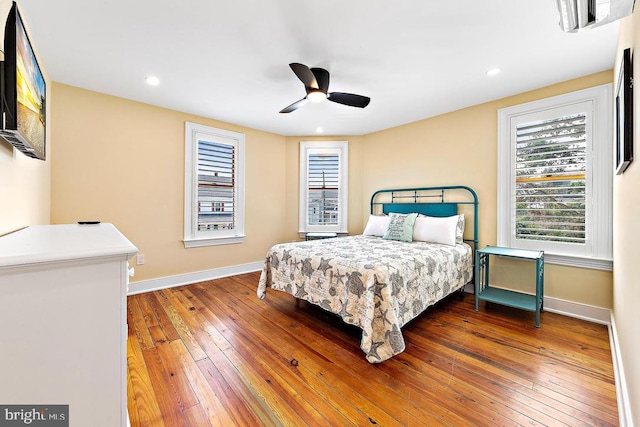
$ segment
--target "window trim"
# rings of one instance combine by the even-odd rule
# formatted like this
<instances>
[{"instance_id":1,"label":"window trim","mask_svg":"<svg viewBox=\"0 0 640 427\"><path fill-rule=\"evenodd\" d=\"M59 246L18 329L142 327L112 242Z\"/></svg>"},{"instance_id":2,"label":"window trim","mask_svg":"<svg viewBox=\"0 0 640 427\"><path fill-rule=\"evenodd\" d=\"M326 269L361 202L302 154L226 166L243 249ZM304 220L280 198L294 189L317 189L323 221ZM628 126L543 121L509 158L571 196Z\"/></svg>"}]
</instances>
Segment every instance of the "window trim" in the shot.
<instances>
[{"instance_id":1,"label":"window trim","mask_svg":"<svg viewBox=\"0 0 640 427\"><path fill-rule=\"evenodd\" d=\"M612 244L612 225L613 211L612 207L613 153L613 130L612 83L594 87L501 109L498 112L498 159L497 242L498 246L517 247L514 243L515 239L512 233L514 225L512 210L514 190L514 148L511 139L511 122L515 117L588 101L593 102L592 117L592 142L587 148L591 171L589 187L591 201L599 200L588 208L587 219L588 229L587 234L591 247L589 253L579 255L545 250L545 261L549 263L586 268L611 271L613 267ZM544 249L544 242L540 242L540 249Z\"/></svg>"},{"instance_id":2,"label":"window trim","mask_svg":"<svg viewBox=\"0 0 640 427\"><path fill-rule=\"evenodd\" d=\"M300 141L300 154L299 207L299 235L305 235L306 233L321 232L347 233L348 221L348 141ZM340 176L339 205L339 212L341 214L337 225L307 225L308 175L308 155L324 151L330 153L338 153L340 157L340 165L339 172Z\"/></svg>"},{"instance_id":3,"label":"window trim","mask_svg":"<svg viewBox=\"0 0 640 427\"><path fill-rule=\"evenodd\" d=\"M245 236L244 232L245 202L244 197L245 185L244 181L245 171L245 135L240 133L189 122L185 122L185 172L184 205L184 248L243 243ZM197 201L197 161L198 135L204 135L215 141L224 140L224 144L234 145L236 150L234 167L235 183L234 187L236 204L234 208L236 217L233 230L209 230L205 231L197 230L197 220L194 221L194 208Z\"/></svg>"}]
</instances>

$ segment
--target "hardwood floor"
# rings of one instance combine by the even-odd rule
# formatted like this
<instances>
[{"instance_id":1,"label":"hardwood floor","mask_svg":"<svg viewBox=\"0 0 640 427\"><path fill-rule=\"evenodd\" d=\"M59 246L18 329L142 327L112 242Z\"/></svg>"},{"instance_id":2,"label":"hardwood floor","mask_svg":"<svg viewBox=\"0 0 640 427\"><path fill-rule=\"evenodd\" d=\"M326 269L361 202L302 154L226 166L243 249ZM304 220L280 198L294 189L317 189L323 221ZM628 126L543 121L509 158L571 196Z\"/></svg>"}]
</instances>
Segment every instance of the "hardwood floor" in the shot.
<instances>
[{"instance_id":1,"label":"hardwood floor","mask_svg":"<svg viewBox=\"0 0 640 427\"><path fill-rule=\"evenodd\" d=\"M473 297L455 295L436 305L403 328L407 350L382 364L370 365L359 348L360 331L316 307L278 291L268 290L265 300L256 299L258 272L128 297L128 405L132 426L204 426L309 425L313 426L380 425L384 426L547 425L618 425L616 397L607 327L546 312L541 314L541 329L534 328L534 314L485 303L477 313L473 309Z\"/></svg>"}]
</instances>

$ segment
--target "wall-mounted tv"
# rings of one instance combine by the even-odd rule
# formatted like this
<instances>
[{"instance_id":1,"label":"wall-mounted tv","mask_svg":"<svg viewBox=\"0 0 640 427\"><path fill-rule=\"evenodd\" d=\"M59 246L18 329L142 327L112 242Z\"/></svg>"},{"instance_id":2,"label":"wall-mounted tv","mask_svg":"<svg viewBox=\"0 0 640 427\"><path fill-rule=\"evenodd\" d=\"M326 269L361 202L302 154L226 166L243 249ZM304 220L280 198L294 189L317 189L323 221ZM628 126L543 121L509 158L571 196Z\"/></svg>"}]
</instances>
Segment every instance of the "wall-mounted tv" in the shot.
<instances>
[{"instance_id":1,"label":"wall-mounted tv","mask_svg":"<svg viewBox=\"0 0 640 427\"><path fill-rule=\"evenodd\" d=\"M43 75L34 54L33 49L19 13L16 2L14 1L5 25L4 42L4 56L0 84L1 96L0 115L0 136L26 155L33 158L45 160L46 156L46 87Z\"/></svg>"}]
</instances>

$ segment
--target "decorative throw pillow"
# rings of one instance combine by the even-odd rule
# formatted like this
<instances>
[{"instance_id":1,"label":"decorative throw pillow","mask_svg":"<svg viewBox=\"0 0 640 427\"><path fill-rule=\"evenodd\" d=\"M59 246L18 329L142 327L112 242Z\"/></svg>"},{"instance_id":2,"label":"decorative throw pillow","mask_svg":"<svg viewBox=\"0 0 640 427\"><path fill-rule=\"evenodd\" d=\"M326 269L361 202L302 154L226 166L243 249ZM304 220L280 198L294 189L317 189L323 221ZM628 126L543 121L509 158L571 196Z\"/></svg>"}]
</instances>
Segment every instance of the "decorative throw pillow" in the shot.
<instances>
[{"instance_id":1,"label":"decorative throw pillow","mask_svg":"<svg viewBox=\"0 0 640 427\"><path fill-rule=\"evenodd\" d=\"M418 215L417 213L406 214L390 213L390 221L383 238L389 240L395 240L407 242L411 242L412 240L413 230L414 224Z\"/></svg>"},{"instance_id":2,"label":"decorative throw pillow","mask_svg":"<svg viewBox=\"0 0 640 427\"><path fill-rule=\"evenodd\" d=\"M370 215L368 221L364 230L363 235L377 236L382 237L387 229L390 221L390 217L386 215Z\"/></svg>"},{"instance_id":3,"label":"decorative throw pillow","mask_svg":"<svg viewBox=\"0 0 640 427\"><path fill-rule=\"evenodd\" d=\"M443 244L453 246L455 246L457 239L457 231L459 220L459 215L455 215L448 217L439 217L421 216L416 219L416 221L413 233L413 240L420 241Z\"/></svg>"}]
</instances>

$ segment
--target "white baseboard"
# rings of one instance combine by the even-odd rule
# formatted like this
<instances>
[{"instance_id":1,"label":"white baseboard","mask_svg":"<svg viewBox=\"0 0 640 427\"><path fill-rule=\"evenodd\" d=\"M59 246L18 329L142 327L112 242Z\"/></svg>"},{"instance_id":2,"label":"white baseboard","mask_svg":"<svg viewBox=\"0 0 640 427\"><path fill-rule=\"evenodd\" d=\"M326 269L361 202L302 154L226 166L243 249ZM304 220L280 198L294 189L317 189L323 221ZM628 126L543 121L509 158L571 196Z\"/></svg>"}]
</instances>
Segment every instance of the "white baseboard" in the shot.
<instances>
[{"instance_id":1,"label":"white baseboard","mask_svg":"<svg viewBox=\"0 0 640 427\"><path fill-rule=\"evenodd\" d=\"M178 275L139 281L130 283L128 295L132 295L163 289L195 283L252 272L260 271L264 265L263 261L214 269ZM547 311L596 323L610 325L611 313L609 309L568 301L550 297L544 297L544 311ZM473 284L467 284L464 289L466 293L473 293Z\"/></svg>"},{"instance_id":2,"label":"white baseboard","mask_svg":"<svg viewBox=\"0 0 640 427\"><path fill-rule=\"evenodd\" d=\"M610 323L611 310L610 309L583 304L550 297L544 297L544 311L547 311L588 321L600 324L609 325Z\"/></svg>"},{"instance_id":3,"label":"white baseboard","mask_svg":"<svg viewBox=\"0 0 640 427\"><path fill-rule=\"evenodd\" d=\"M618 405L619 427L633 427L634 423L631 411L631 404L629 395L621 356L621 352L619 347L615 319L613 313L611 313L609 328L610 345L611 349Z\"/></svg>"},{"instance_id":4,"label":"white baseboard","mask_svg":"<svg viewBox=\"0 0 640 427\"><path fill-rule=\"evenodd\" d=\"M544 297L544 311L547 311L592 322L601 324L610 325L611 310L606 308L598 307L575 302L568 301L551 297ZM472 283L466 284L464 289L466 293L474 294L474 287Z\"/></svg>"},{"instance_id":5,"label":"white baseboard","mask_svg":"<svg viewBox=\"0 0 640 427\"><path fill-rule=\"evenodd\" d=\"M143 280L130 283L127 295L131 295L163 289L190 284L210 280L237 275L251 272L260 271L264 265L264 261L257 262L202 271L172 276L163 277L155 279Z\"/></svg>"}]
</instances>

